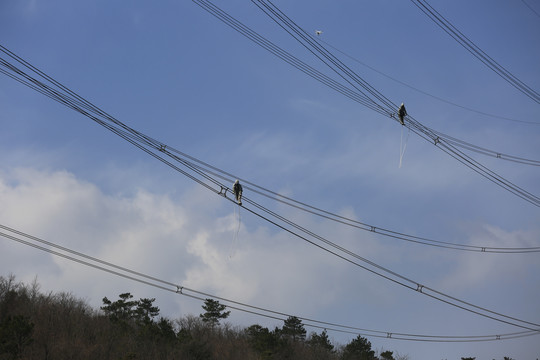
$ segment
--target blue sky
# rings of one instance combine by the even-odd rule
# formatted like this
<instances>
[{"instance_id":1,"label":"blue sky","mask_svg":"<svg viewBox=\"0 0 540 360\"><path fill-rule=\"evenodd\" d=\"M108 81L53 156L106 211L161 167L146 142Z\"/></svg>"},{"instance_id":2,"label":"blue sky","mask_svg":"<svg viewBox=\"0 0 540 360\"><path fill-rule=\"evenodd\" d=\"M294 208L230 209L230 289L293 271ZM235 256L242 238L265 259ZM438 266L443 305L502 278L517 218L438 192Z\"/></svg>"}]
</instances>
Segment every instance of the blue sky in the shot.
<instances>
[{"instance_id":1,"label":"blue sky","mask_svg":"<svg viewBox=\"0 0 540 360\"><path fill-rule=\"evenodd\" d=\"M0 2L0 43L131 127L206 162L269 189L332 212L395 231L460 244L507 247L540 246L540 215L536 207L499 188L393 121L322 85L241 36L192 2L80 2L32 0ZM237 208L87 119L2 75L0 79L0 223L107 261L212 294L303 317L388 332L439 335L479 335L509 333L522 330L451 307L373 275L317 249L240 209L239 235ZM369 83L395 103L405 102L408 112L426 126L474 144L504 153L536 160L540 154L538 105L494 74L434 24L409 1L296 1L275 3L307 31L323 30L320 39L349 55L330 50ZM464 252L407 243L346 227L264 199L257 199L283 215L382 266L448 294L500 313L539 323L540 271L537 254L496 254ZM540 89L540 18L520 1L434 1L430 3L494 59L535 90ZM45 291L69 290L98 307L104 295L111 298L127 290L137 297L153 297L165 316L175 317L202 312L199 302L75 264L3 238L0 242L0 273L30 282L36 276ZM458 359L462 356L475 356L479 359L538 358L537 335L520 339L481 343L425 343L369 338L375 348L392 350L416 359ZM320 71L342 82L249 1L216 2L234 17ZM537 196L540 192L538 168L472 154L479 162ZM376 73L362 63L423 91L466 107L519 121L511 121L467 111L422 94ZM232 311L231 323L281 326L279 322ZM346 343L354 336L331 332L335 342ZM401 141L408 145L399 168Z\"/></svg>"}]
</instances>

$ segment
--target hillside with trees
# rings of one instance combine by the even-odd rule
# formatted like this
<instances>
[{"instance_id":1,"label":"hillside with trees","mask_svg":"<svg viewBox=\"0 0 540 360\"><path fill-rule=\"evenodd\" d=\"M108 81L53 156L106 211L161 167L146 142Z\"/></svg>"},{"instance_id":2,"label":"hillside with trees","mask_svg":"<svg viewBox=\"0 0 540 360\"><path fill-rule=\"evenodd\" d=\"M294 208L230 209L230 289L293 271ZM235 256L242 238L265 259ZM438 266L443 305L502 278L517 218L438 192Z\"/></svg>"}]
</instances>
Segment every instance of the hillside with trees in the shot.
<instances>
[{"instance_id":1,"label":"hillside with trees","mask_svg":"<svg viewBox=\"0 0 540 360\"><path fill-rule=\"evenodd\" d=\"M408 360L408 356L385 350L374 350L369 340L359 335L346 345L332 344L326 331L308 333L299 318L292 316L284 320L282 327L276 327L272 330L257 324L245 328L222 322L231 314L224 305L213 299L206 299L202 307L203 312L199 316L189 315L173 320L161 316L159 307L154 305L155 299L142 298L136 301L131 293L121 293L115 302L104 296L100 309L94 309L82 300L69 293L42 293L37 282L27 285L15 281L15 276L0 277L0 360L32 359L49 360L85 359L122 360L135 359L230 360L234 359L251 360L291 359L342 360ZM474 357L462 357L461 360L474 360ZM513 360L507 356L503 360Z\"/></svg>"},{"instance_id":2,"label":"hillside with trees","mask_svg":"<svg viewBox=\"0 0 540 360\"><path fill-rule=\"evenodd\" d=\"M321 359L403 360L407 357L397 357L390 351L376 353L367 339L359 336L346 345L336 345L331 343L326 331L307 333L300 319L292 316L285 320L282 327L271 329L255 324L246 328L234 326L223 321L230 315L225 306L212 299L206 299L199 316L188 315L172 320L160 315L160 308L154 304L155 299L142 298L136 301L131 293L121 293L115 301L103 297L101 309L94 309L82 300L69 293L42 293L37 283L26 285L16 281L14 276L0 277L0 359L53 359L57 360L70 359L191 359L195 360L212 359Z\"/></svg>"},{"instance_id":3,"label":"hillside with trees","mask_svg":"<svg viewBox=\"0 0 540 360\"><path fill-rule=\"evenodd\" d=\"M142 298L136 301L131 293L119 294L118 299L113 301L104 296L100 309L94 309L82 300L69 293L42 293L37 282L27 285L16 281L14 276L0 277L0 360L31 359L49 360L82 359L126 360L131 359L184 359L188 360L237 359L247 360L294 359L339 360L405 360L409 358L387 350L376 351L367 339L359 335L346 345L332 344L326 331L308 333L299 318L292 316L284 320L282 327L276 327L272 330L257 324L246 327L235 327L223 321L231 314L226 310L226 306L213 299L206 299L202 307L203 312L199 316L189 315L173 320L161 316L159 307L154 304L155 299Z\"/></svg>"}]
</instances>

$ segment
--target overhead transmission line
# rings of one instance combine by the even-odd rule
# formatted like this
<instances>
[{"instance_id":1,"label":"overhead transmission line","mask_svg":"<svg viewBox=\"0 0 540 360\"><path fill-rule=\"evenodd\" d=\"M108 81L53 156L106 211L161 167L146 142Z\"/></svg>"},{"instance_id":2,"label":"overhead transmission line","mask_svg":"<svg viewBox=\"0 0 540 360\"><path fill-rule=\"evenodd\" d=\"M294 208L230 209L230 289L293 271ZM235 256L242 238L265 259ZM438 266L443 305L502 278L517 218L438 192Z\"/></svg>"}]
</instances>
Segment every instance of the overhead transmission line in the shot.
<instances>
[{"instance_id":1,"label":"overhead transmission line","mask_svg":"<svg viewBox=\"0 0 540 360\"><path fill-rule=\"evenodd\" d=\"M317 36L316 40L323 43L327 46L369 69L393 81L417 92L430 97L439 101L465 110L485 116L513 122L526 124L533 125L540 125L540 122L517 119L499 115L494 114L483 111L477 110L467 106L461 105L451 101L445 99L439 96L434 95L428 92L406 83L375 68L363 62L357 58L334 46L328 42L324 40Z\"/></svg>"},{"instance_id":2,"label":"overhead transmission line","mask_svg":"<svg viewBox=\"0 0 540 360\"><path fill-rule=\"evenodd\" d=\"M242 23L230 15L214 4L208 1L197 0L192 1L214 16L263 48L302 72L340 93L350 98L379 113L385 115L386 111L373 104L369 98L362 94L350 89L310 66L296 57L292 55Z\"/></svg>"},{"instance_id":3,"label":"overhead transmission line","mask_svg":"<svg viewBox=\"0 0 540 360\"><path fill-rule=\"evenodd\" d=\"M221 169L180 151L168 145L167 150L183 157L194 167L198 168L206 173L231 183L236 179L241 180L244 188L252 192L302 211L318 216L324 219L365 231L403 241L447 249L489 253L527 253L540 252L540 247L495 247L455 243L442 241L403 233L380 227L343 216L305 203L263 187L243 178L227 172Z\"/></svg>"},{"instance_id":4,"label":"overhead transmission line","mask_svg":"<svg viewBox=\"0 0 540 360\"><path fill-rule=\"evenodd\" d=\"M538 12L524 0L521 0L531 11L532 12L539 17L540 17L540 13Z\"/></svg>"},{"instance_id":5,"label":"overhead transmission line","mask_svg":"<svg viewBox=\"0 0 540 360\"><path fill-rule=\"evenodd\" d=\"M499 247L452 243L408 234L377 226L339 215L280 194L216 167L130 128L76 94L8 50L0 45L0 50L16 60L51 83L52 87L34 78L0 56L0 71L17 81L88 117L162 162L209 189L213 189L173 163L177 162L191 170L195 171L205 179L210 180L207 175L213 176L230 183L236 179L241 179L245 188L257 194L300 210L340 224L387 237L402 241L441 248L474 252L495 253L532 253L540 252L540 247ZM226 194L227 189L222 183L211 180L212 185L218 186L221 194ZM172 162L158 155L149 149L157 150L162 154L171 158Z\"/></svg>"},{"instance_id":6,"label":"overhead transmission line","mask_svg":"<svg viewBox=\"0 0 540 360\"><path fill-rule=\"evenodd\" d=\"M14 72L13 76L23 83L29 86L34 86L47 96L71 108L88 117L165 164L206 188L236 204L235 200L227 197L227 192L232 190L211 175L169 151L166 145L142 133L135 130L108 114L27 62L0 45L0 50L15 59L33 72L41 77L47 84L32 77L9 63L9 68ZM244 203L251 204L254 208L243 206L246 211L268 222L302 240L338 258L373 274L392 282L441 302L463 310L492 320L532 331L540 331L540 324L505 315L454 297L427 286L419 282L408 278L363 257L319 235L268 209L243 195ZM3 58L0 64L7 65Z\"/></svg>"},{"instance_id":7,"label":"overhead transmission line","mask_svg":"<svg viewBox=\"0 0 540 360\"><path fill-rule=\"evenodd\" d=\"M490 69L518 90L534 101L540 104L540 94L519 79L509 71L497 62L460 31L454 25L435 9L425 0L411 0L412 3L418 8L438 26L449 35L470 53L484 64Z\"/></svg>"},{"instance_id":8,"label":"overhead transmission line","mask_svg":"<svg viewBox=\"0 0 540 360\"><path fill-rule=\"evenodd\" d=\"M95 115L100 114L104 114L100 109L94 109L92 105L87 104L68 95L59 92L29 75L4 59L0 57L0 64L12 72L7 71L1 67L0 71L21 83L86 116L120 136L134 145L140 147L135 140L142 140L143 144L149 144L163 153L168 153L177 161L182 160L184 164L225 180L230 183L235 176L200 160L146 136L141 139L142 133L135 136L136 132L131 132L114 127ZM343 217L305 204L271 191L241 178L242 182L248 184L247 188L256 193L308 212L355 227L399 239L403 238L415 242L420 242L437 246L448 246L452 248L489 252L536 252L540 248L496 248L445 243L395 232ZM109 115L105 115L109 121L118 122ZM97 113L92 115L89 111ZM5 52L8 49L1 49Z\"/></svg>"},{"instance_id":9,"label":"overhead transmission line","mask_svg":"<svg viewBox=\"0 0 540 360\"><path fill-rule=\"evenodd\" d=\"M270 18L309 51L313 54L333 71L366 97L370 99L372 104L388 117L393 118L397 123L396 114L398 106L373 87L313 38L271 2L266 0L250 0ZM506 179L469 156L457 148L455 142L453 143L433 130L425 126L408 114L403 125L422 138L432 143L444 152L483 177L518 197L540 208L540 198Z\"/></svg>"},{"instance_id":10,"label":"overhead transmission line","mask_svg":"<svg viewBox=\"0 0 540 360\"><path fill-rule=\"evenodd\" d=\"M0 236L82 265L90 267L107 273L173 293L202 301L208 298L212 298L222 301L228 308L248 313L254 315L283 321L292 315L269 309L221 297L193 289L137 271L88 255L23 232L4 225L0 224ZM305 326L337 332L390 339L423 342L479 342L504 340L531 336L540 334L540 331L530 330L502 334L453 336L445 335L427 335L368 329L296 316L303 321Z\"/></svg>"},{"instance_id":11,"label":"overhead transmission line","mask_svg":"<svg viewBox=\"0 0 540 360\"><path fill-rule=\"evenodd\" d=\"M478 146L456 138L438 131L431 129L432 132L438 135L438 136L454 146L456 146L475 152L488 156L509 161L522 164L534 166L540 166L540 160L537 160L520 157L499 152L493 150Z\"/></svg>"},{"instance_id":12,"label":"overhead transmission line","mask_svg":"<svg viewBox=\"0 0 540 360\"><path fill-rule=\"evenodd\" d=\"M343 85L317 70L275 44L245 25L217 6L209 1L203 0L192 0L199 6L244 36L257 44L279 58L318 81L334 90L367 107L383 115L388 116L388 112L373 104L366 95L358 92ZM540 166L540 160L527 159L484 148L482 152L476 150L476 146L460 140L454 142L454 145L460 147L504 160L530 165ZM531 123L540 125L540 123ZM484 115L495 116L489 114Z\"/></svg>"}]
</instances>

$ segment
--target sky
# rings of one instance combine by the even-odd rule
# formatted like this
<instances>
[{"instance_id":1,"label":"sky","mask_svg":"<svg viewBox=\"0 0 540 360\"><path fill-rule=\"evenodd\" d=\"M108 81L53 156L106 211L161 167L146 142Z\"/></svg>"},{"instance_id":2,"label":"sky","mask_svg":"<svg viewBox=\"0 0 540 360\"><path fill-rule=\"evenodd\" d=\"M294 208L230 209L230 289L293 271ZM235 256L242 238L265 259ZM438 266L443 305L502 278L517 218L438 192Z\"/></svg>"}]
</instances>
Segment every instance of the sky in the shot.
<instances>
[{"instance_id":1,"label":"sky","mask_svg":"<svg viewBox=\"0 0 540 360\"><path fill-rule=\"evenodd\" d=\"M392 231L453 243L493 247L540 247L540 213L536 207L490 182L396 122L317 82L234 31L193 2L93 2L10 0L0 2L0 44L131 127L181 151L260 186L330 212ZM209 294L296 316L390 333L467 336L513 333L524 330L456 308L352 265L263 220L231 202L201 186L83 116L0 74L0 224L111 263ZM537 104L495 74L441 30L410 1L278 1L274 3L307 32L323 31L318 39L358 75L396 104L405 103L409 114L428 127L476 145L528 159L540 160L540 118ZM540 320L540 264L537 253L505 254L460 251L406 242L341 225L259 196L246 188L243 194L291 220L378 265L444 293L482 307L537 324ZM138 298L155 298L162 315L172 318L202 313L201 302L60 258L0 236L0 276L14 274L19 281L30 283L36 278L43 291L69 291L98 309L104 296L113 299L126 291ZM521 1L452 1L433 0L429 3L500 64L534 89L540 90L540 17ZM470 355L479 359L537 359L540 353L537 335L517 339L467 343L415 342L367 336L375 350L392 350L411 359L459 359ZM215 2L235 18L319 71L345 83L250 1ZM539 167L469 153L475 160L536 196L540 195ZM239 325L282 326L282 322L232 310L229 322ZM356 335L328 332L335 343L346 344ZM540 3L526 2L539 13Z\"/></svg>"}]
</instances>

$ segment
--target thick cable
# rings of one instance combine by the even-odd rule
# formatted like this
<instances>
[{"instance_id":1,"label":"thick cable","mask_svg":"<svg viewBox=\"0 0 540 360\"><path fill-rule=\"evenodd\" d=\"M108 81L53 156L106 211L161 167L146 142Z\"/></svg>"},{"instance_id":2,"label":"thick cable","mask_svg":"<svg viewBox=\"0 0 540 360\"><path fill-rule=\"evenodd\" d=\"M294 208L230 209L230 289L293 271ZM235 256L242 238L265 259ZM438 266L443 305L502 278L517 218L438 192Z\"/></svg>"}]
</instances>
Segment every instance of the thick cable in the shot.
<instances>
[{"instance_id":1,"label":"thick cable","mask_svg":"<svg viewBox=\"0 0 540 360\"><path fill-rule=\"evenodd\" d=\"M540 122L512 118L482 111L450 101L439 96L434 95L428 92L406 83L375 68L361 61L357 58L345 52L317 36L315 39L345 56L378 74L419 93L430 97L444 103L478 114L489 117L512 122L533 125L540 125Z\"/></svg>"},{"instance_id":2,"label":"thick cable","mask_svg":"<svg viewBox=\"0 0 540 360\"><path fill-rule=\"evenodd\" d=\"M438 26L460 44L464 48L475 57L483 63L490 69L515 88L537 103L540 103L540 94L523 82L497 62L474 43L441 14L436 10L425 0L411 0L412 3L434 22Z\"/></svg>"},{"instance_id":3,"label":"thick cable","mask_svg":"<svg viewBox=\"0 0 540 360\"><path fill-rule=\"evenodd\" d=\"M0 231L0 236L68 260L121 277L163 290L203 301L208 297L226 302L225 307L256 315L279 320L284 320L292 315L286 313L251 305L182 286L178 284L123 267L56 244L0 224L0 227L9 233ZM387 338L397 340L439 342L473 342L503 340L540 334L540 331L523 331L503 334L459 336L437 335L427 335L373 330L296 316L307 326L344 333L361 334L374 337ZM48 248L35 243L40 243L49 247ZM55 251L50 248L61 250L63 252ZM33 241L24 240L19 237L26 238ZM19 235L20 237L14 236L13 234Z\"/></svg>"},{"instance_id":4,"label":"thick cable","mask_svg":"<svg viewBox=\"0 0 540 360\"><path fill-rule=\"evenodd\" d=\"M86 111L82 106L97 114L105 114L103 110L87 105L87 101L77 100L60 93L26 74L10 64L10 69L24 76L25 81L20 82L41 93L86 116L140 148L154 157L213 191L217 191L218 187L223 189L223 184L214 181L215 188L192 177L179 168L145 148L138 145L138 141L154 149L195 170L201 174L205 173L225 179L229 182L233 179L238 177L208 164L136 131L126 131L130 127L124 126L118 129ZM250 185L249 189L259 194L301 210L336 222L400 240L427 245L451 249L482 252L513 253L536 252L540 251L540 247L519 248L515 247L508 248L468 245L445 242L409 235L350 219L312 206L298 201L264 188L242 178L242 181ZM113 117L107 114L107 120Z\"/></svg>"},{"instance_id":5,"label":"thick cable","mask_svg":"<svg viewBox=\"0 0 540 360\"><path fill-rule=\"evenodd\" d=\"M250 40L302 72L334 90L371 109L382 114L386 115L386 113L372 103L368 97L362 94L352 90L346 87L300 60L259 34L254 31L209 1L199 0L192 0L203 9Z\"/></svg>"},{"instance_id":6,"label":"thick cable","mask_svg":"<svg viewBox=\"0 0 540 360\"><path fill-rule=\"evenodd\" d=\"M395 116L395 111L398 106L391 101L366 82L327 50L321 44L316 42L303 30L273 4L267 0L252 0L262 11L294 38L313 53L324 63L350 83L351 80L360 85L376 98L381 103L378 105L386 110L391 118L398 122ZM406 116L404 125L421 137L436 144L443 144L439 148L463 164L495 184L535 206L540 207L540 197L536 196L507 180L449 144L444 142L435 132L415 120L411 115ZM325 59L331 59L327 62Z\"/></svg>"},{"instance_id":7,"label":"thick cable","mask_svg":"<svg viewBox=\"0 0 540 360\"><path fill-rule=\"evenodd\" d=\"M245 198L252 205L274 217L278 220L320 241L345 254L343 255L325 247L272 220L250 209L249 211L264 219L297 237L337 257L383 278L411 289L442 302L481 316L497 321L530 330L536 330L530 326L540 326L540 325L501 314L472 304L433 290L417 282L366 259L320 236L276 213L265 208L249 199ZM141 149L179 171L195 181L216 193L218 191L204 181L208 181L220 187L219 195L223 189L228 189L216 179L185 162L177 158L179 162L193 172L204 179L201 179L180 169L169 161L162 158L159 154L152 151L144 146L153 147L157 150L167 154L166 147L162 144L158 146L157 141L143 134L133 130L126 125L115 119L115 123L121 123L121 129L117 129L113 125L97 122L106 127ZM352 257L372 267L365 266L347 257ZM79 109L82 114L89 115L85 110ZM76 105L68 102L69 106L76 108ZM125 130L129 132L129 136L124 135ZM431 293L421 290L424 289L433 292ZM104 114L100 109L98 112ZM425 128L421 130L428 132ZM234 200L226 198L230 201Z\"/></svg>"}]
</instances>

